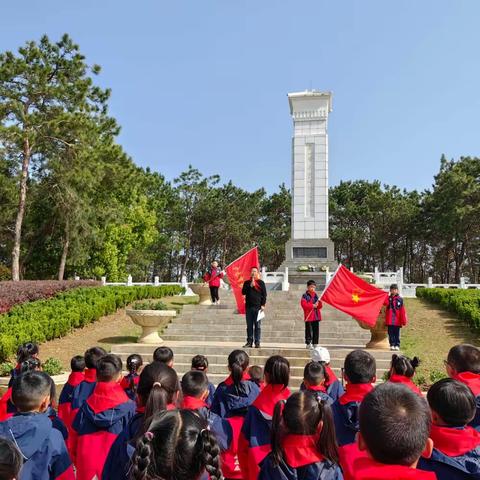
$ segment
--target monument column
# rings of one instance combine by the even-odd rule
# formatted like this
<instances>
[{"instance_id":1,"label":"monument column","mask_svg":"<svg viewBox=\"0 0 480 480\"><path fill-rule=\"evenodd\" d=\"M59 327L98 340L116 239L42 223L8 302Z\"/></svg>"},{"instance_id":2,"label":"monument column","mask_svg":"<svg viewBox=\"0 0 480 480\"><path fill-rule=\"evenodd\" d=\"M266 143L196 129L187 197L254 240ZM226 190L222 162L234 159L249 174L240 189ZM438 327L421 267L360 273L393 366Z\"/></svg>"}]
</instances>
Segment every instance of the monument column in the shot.
<instances>
[{"instance_id":1,"label":"monument column","mask_svg":"<svg viewBox=\"0 0 480 480\"><path fill-rule=\"evenodd\" d=\"M298 271L298 267L311 266L319 273L327 267L331 270L337 267L334 258L334 245L329 239L328 200L328 139L327 130L328 116L332 109L332 93L313 90L288 94L291 115L293 120L292 159L292 214L291 239L286 245L286 260L282 266L289 267L290 283L301 282L309 275Z\"/></svg>"}]
</instances>

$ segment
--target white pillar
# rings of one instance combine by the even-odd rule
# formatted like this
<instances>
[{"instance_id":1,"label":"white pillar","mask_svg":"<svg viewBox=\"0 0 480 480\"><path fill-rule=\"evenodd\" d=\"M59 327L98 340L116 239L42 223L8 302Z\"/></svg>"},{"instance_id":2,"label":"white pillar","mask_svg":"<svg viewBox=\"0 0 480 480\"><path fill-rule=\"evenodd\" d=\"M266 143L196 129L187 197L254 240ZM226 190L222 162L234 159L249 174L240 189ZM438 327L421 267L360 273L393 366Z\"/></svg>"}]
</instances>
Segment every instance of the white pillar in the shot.
<instances>
[{"instance_id":1,"label":"white pillar","mask_svg":"<svg viewBox=\"0 0 480 480\"><path fill-rule=\"evenodd\" d=\"M74 279L75 281L79 281L80 279L80 277L76 275L75 275Z\"/></svg>"},{"instance_id":2,"label":"white pillar","mask_svg":"<svg viewBox=\"0 0 480 480\"><path fill-rule=\"evenodd\" d=\"M460 287L461 289L465 289L467 288L466 286L465 277L461 276L463 277L460 277Z\"/></svg>"},{"instance_id":3,"label":"white pillar","mask_svg":"<svg viewBox=\"0 0 480 480\"><path fill-rule=\"evenodd\" d=\"M154 286L159 286L159 278L160 277L156 276L154 278Z\"/></svg>"},{"instance_id":4,"label":"white pillar","mask_svg":"<svg viewBox=\"0 0 480 480\"><path fill-rule=\"evenodd\" d=\"M132 276L129 274L127 278L127 284L125 285L129 286L132 286Z\"/></svg>"},{"instance_id":5,"label":"white pillar","mask_svg":"<svg viewBox=\"0 0 480 480\"><path fill-rule=\"evenodd\" d=\"M104 287L106 284L106 276L102 276L101 278L101 282Z\"/></svg>"},{"instance_id":6,"label":"white pillar","mask_svg":"<svg viewBox=\"0 0 480 480\"><path fill-rule=\"evenodd\" d=\"M379 284L380 280L380 277L378 267L375 267L374 272L374 280L375 284Z\"/></svg>"},{"instance_id":7,"label":"white pillar","mask_svg":"<svg viewBox=\"0 0 480 480\"><path fill-rule=\"evenodd\" d=\"M263 266L261 268L261 278L265 283L266 279L266 268L267 267Z\"/></svg>"},{"instance_id":8,"label":"white pillar","mask_svg":"<svg viewBox=\"0 0 480 480\"><path fill-rule=\"evenodd\" d=\"M282 284L282 290L284 291L288 291L289 289L289 282L288 278L289 272L288 267L285 267L285 271L284 278Z\"/></svg>"},{"instance_id":9,"label":"white pillar","mask_svg":"<svg viewBox=\"0 0 480 480\"><path fill-rule=\"evenodd\" d=\"M433 288L433 281L432 277L428 277L427 283L427 287L429 288Z\"/></svg>"}]
</instances>

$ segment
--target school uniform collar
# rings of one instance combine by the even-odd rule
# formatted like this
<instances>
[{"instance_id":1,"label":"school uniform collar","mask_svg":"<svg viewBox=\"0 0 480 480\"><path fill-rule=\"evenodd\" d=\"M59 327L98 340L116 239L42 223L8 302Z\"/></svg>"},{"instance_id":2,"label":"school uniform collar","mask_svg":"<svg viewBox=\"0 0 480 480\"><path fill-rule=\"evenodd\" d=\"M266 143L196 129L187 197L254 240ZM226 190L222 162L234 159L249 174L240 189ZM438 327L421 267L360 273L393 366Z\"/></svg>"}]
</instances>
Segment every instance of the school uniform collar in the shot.
<instances>
[{"instance_id":1,"label":"school uniform collar","mask_svg":"<svg viewBox=\"0 0 480 480\"><path fill-rule=\"evenodd\" d=\"M120 385L116 382L97 382L97 383L93 392L86 402L95 413L97 413L114 408L121 404L125 403L130 400Z\"/></svg>"},{"instance_id":2,"label":"school uniform collar","mask_svg":"<svg viewBox=\"0 0 480 480\"><path fill-rule=\"evenodd\" d=\"M92 383L96 382L96 376L97 374L96 369L88 369L88 367L85 371L84 375L86 383L87 382Z\"/></svg>"},{"instance_id":3,"label":"school uniform collar","mask_svg":"<svg viewBox=\"0 0 480 480\"><path fill-rule=\"evenodd\" d=\"M472 372L466 371L455 375L454 379L459 381L467 385L471 390L475 396L480 396L480 374L476 374Z\"/></svg>"},{"instance_id":4,"label":"school uniform collar","mask_svg":"<svg viewBox=\"0 0 480 480\"><path fill-rule=\"evenodd\" d=\"M305 294L306 299L308 299L308 296L315 304L316 299L318 299L319 298L317 292L314 292L313 296L308 290L307 290Z\"/></svg>"},{"instance_id":5,"label":"school uniform collar","mask_svg":"<svg viewBox=\"0 0 480 480\"><path fill-rule=\"evenodd\" d=\"M430 437L434 443L434 448L438 450L442 453L450 457L455 457L463 455L471 451L480 446L480 433L471 427L445 427L434 425L431 426Z\"/></svg>"},{"instance_id":6,"label":"school uniform collar","mask_svg":"<svg viewBox=\"0 0 480 480\"><path fill-rule=\"evenodd\" d=\"M207 404L201 399L191 396L183 396L182 409L192 410L196 410L207 407L208 408Z\"/></svg>"},{"instance_id":7,"label":"school uniform collar","mask_svg":"<svg viewBox=\"0 0 480 480\"><path fill-rule=\"evenodd\" d=\"M399 375L394 373L390 375L389 381L393 383L400 383L406 386L417 394L422 395L421 390L415 384L410 377L407 377L403 375Z\"/></svg>"},{"instance_id":8,"label":"school uniform collar","mask_svg":"<svg viewBox=\"0 0 480 480\"><path fill-rule=\"evenodd\" d=\"M234 384L234 382L231 374L224 382L225 385L230 386ZM250 375L245 371L243 374L241 381L247 381L251 379Z\"/></svg>"},{"instance_id":9,"label":"school uniform collar","mask_svg":"<svg viewBox=\"0 0 480 480\"><path fill-rule=\"evenodd\" d=\"M347 383L346 387L346 391L339 399L340 404L345 405L352 402L361 402L368 393L374 389L373 385L369 383L363 384L355 384Z\"/></svg>"},{"instance_id":10,"label":"school uniform collar","mask_svg":"<svg viewBox=\"0 0 480 480\"><path fill-rule=\"evenodd\" d=\"M68 378L67 383L72 386L75 386L82 382L85 378L84 373L82 372L71 372Z\"/></svg>"},{"instance_id":11,"label":"school uniform collar","mask_svg":"<svg viewBox=\"0 0 480 480\"><path fill-rule=\"evenodd\" d=\"M282 442L282 448L285 456L285 460L288 465L293 468L298 468L307 465L323 461L325 459L318 450L317 444L318 436L314 435L292 435L286 435Z\"/></svg>"},{"instance_id":12,"label":"school uniform collar","mask_svg":"<svg viewBox=\"0 0 480 480\"><path fill-rule=\"evenodd\" d=\"M387 479L392 480L436 480L438 476L433 472L429 472L420 470L405 466L397 465L380 464L372 460L368 467L363 469L357 470L355 474L355 480L383 480Z\"/></svg>"},{"instance_id":13,"label":"school uniform collar","mask_svg":"<svg viewBox=\"0 0 480 480\"><path fill-rule=\"evenodd\" d=\"M307 391L319 392L323 392L326 393L326 389L324 385L312 385L307 388Z\"/></svg>"},{"instance_id":14,"label":"school uniform collar","mask_svg":"<svg viewBox=\"0 0 480 480\"><path fill-rule=\"evenodd\" d=\"M267 384L264 388L260 393L252 405L265 414L269 417L273 417L274 408L278 401L282 400L286 400L290 395L290 390L283 385L271 384Z\"/></svg>"},{"instance_id":15,"label":"school uniform collar","mask_svg":"<svg viewBox=\"0 0 480 480\"><path fill-rule=\"evenodd\" d=\"M325 382L325 384L327 387L331 385L336 381L338 381L338 379L337 377L329 365L325 365L325 371L329 377L328 382L329 383Z\"/></svg>"}]
</instances>

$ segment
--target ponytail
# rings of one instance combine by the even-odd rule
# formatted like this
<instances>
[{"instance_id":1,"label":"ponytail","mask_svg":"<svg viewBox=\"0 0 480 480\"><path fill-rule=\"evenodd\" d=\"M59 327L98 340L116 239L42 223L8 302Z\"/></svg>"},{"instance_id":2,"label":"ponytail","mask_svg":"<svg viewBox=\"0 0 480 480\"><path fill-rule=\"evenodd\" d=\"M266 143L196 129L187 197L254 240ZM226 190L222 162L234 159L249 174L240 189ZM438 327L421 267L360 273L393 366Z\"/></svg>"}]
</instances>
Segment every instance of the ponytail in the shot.
<instances>
[{"instance_id":1,"label":"ponytail","mask_svg":"<svg viewBox=\"0 0 480 480\"><path fill-rule=\"evenodd\" d=\"M131 480L145 480L149 478L148 473L148 468L152 462L151 458L152 454L151 441L151 435L148 431L139 439L137 443L135 452L132 460L133 464L131 472Z\"/></svg>"},{"instance_id":2,"label":"ponytail","mask_svg":"<svg viewBox=\"0 0 480 480\"><path fill-rule=\"evenodd\" d=\"M205 466L205 469L209 476L210 480L223 480L223 476L220 467L220 449L216 440L213 434L208 429L204 429L200 431L200 436L202 443L203 458L203 462Z\"/></svg>"},{"instance_id":3,"label":"ponytail","mask_svg":"<svg viewBox=\"0 0 480 480\"><path fill-rule=\"evenodd\" d=\"M284 408L286 401L281 399L275 406L273 415L272 420L271 435L272 457L273 465L276 467L282 462L283 458L283 453L281 444L282 430L282 417Z\"/></svg>"},{"instance_id":4,"label":"ponytail","mask_svg":"<svg viewBox=\"0 0 480 480\"><path fill-rule=\"evenodd\" d=\"M391 362L391 373L404 376L410 378L414 376L416 368L420 365L420 361L417 356L412 359L403 355L393 354ZM390 373L389 376L390 379Z\"/></svg>"},{"instance_id":5,"label":"ponytail","mask_svg":"<svg viewBox=\"0 0 480 480\"><path fill-rule=\"evenodd\" d=\"M318 402L318 406L321 412L320 419L323 420L323 425L318 442L318 449L326 459L333 463L339 464L339 455L337 445L333 415L332 409L328 403L317 398Z\"/></svg>"},{"instance_id":6,"label":"ponytail","mask_svg":"<svg viewBox=\"0 0 480 480\"><path fill-rule=\"evenodd\" d=\"M247 369L249 364L249 356L245 351L241 350L235 350L230 353L228 360L228 365L231 372L231 377L235 386L238 387L243 377L244 373Z\"/></svg>"}]
</instances>

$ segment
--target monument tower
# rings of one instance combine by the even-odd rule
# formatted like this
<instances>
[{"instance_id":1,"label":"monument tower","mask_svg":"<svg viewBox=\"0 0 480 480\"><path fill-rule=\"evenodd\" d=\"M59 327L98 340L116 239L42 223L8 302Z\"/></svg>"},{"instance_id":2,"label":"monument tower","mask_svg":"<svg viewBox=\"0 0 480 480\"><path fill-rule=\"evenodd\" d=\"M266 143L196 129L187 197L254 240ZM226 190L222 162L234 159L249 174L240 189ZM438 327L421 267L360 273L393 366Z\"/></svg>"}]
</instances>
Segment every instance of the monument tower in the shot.
<instances>
[{"instance_id":1,"label":"monument tower","mask_svg":"<svg viewBox=\"0 0 480 480\"><path fill-rule=\"evenodd\" d=\"M318 274L309 276L315 278L327 267L332 271L336 266L333 243L329 238L328 195L328 139L327 130L328 116L332 109L332 97L330 92L322 92L315 90L287 94L293 121L292 158L292 209L291 238L286 245L286 259L282 267L289 267L289 278L291 283L302 282L310 275L298 271L299 267L311 266Z\"/></svg>"}]
</instances>

